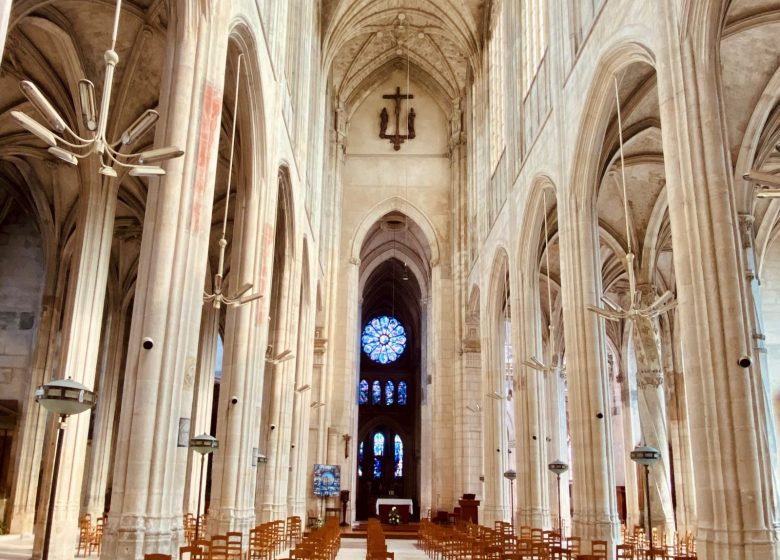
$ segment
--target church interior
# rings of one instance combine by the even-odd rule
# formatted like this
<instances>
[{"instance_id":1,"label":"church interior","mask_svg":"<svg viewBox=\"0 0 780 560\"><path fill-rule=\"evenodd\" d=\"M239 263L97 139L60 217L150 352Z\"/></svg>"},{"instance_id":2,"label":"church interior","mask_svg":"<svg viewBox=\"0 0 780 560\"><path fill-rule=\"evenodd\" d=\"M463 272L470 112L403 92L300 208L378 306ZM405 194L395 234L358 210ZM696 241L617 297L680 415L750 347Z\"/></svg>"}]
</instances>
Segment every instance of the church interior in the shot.
<instances>
[{"instance_id":1,"label":"church interior","mask_svg":"<svg viewBox=\"0 0 780 560\"><path fill-rule=\"evenodd\" d=\"M780 0L1 0L0 5L0 558L209 559L346 558L547 559L780 560L780 145Z\"/></svg>"}]
</instances>

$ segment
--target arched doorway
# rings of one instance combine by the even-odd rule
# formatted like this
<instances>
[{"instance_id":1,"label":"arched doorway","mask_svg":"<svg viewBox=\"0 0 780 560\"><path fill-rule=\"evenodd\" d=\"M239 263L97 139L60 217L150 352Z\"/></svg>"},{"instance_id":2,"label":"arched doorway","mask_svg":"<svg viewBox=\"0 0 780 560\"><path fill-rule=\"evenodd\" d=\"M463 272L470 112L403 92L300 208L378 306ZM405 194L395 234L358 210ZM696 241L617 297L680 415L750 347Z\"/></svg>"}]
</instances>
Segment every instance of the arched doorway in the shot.
<instances>
[{"instance_id":1,"label":"arched doorway","mask_svg":"<svg viewBox=\"0 0 780 560\"><path fill-rule=\"evenodd\" d=\"M408 498L415 504L413 511L418 515L419 493L419 457L418 446L420 427L420 390L422 337L419 283L401 260L392 257L378 266L370 275L364 286L361 325L358 394L358 436L356 513L358 519L365 519L376 514L376 499L381 498Z\"/></svg>"}]
</instances>

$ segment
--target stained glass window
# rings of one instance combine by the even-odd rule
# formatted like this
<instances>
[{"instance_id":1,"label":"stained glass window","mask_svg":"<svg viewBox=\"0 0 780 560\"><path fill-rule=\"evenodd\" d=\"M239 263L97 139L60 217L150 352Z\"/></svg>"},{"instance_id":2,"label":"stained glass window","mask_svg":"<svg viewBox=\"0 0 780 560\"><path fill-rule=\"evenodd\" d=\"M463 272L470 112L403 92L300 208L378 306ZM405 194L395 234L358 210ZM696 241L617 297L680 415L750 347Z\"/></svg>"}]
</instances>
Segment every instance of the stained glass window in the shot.
<instances>
[{"instance_id":1,"label":"stained glass window","mask_svg":"<svg viewBox=\"0 0 780 560\"><path fill-rule=\"evenodd\" d=\"M374 450L374 456L384 456L385 437L381 432L377 432L374 436L374 444L373 442Z\"/></svg>"},{"instance_id":2,"label":"stained glass window","mask_svg":"<svg viewBox=\"0 0 780 560\"><path fill-rule=\"evenodd\" d=\"M358 477L362 477L362 465L364 453L364 443L362 440L359 444L359 450L358 471ZM366 384L366 389L367 387L367 382Z\"/></svg>"},{"instance_id":3,"label":"stained glass window","mask_svg":"<svg viewBox=\"0 0 780 560\"><path fill-rule=\"evenodd\" d=\"M391 405L394 403L394 399L395 387L393 381L387 381L385 387L385 405Z\"/></svg>"},{"instance_id":4,"label":"stained glass window","mask_svg":"<svg viewBox=\"0 0 780 560\"><path fill-rule=\"evenodd\" d=\"M381 384L378 380L374 380L372 384L372 404L380 404L381 400L382 391Z\"/></svg>"},{"instance_id":5,"label":"stained glass window","mask_svg":"<svg viewBox=\"0 0 780 560\"><path fill-rule=\"evenodd\" d=\"M381 316L371 320L365 327L361 339L363 350L373 361L385 364L395 361L404 352L407 341L404 327L395 318L387 316Z\"/></svg>"},{"instance_id":6,"label":"stained glass window","mask_svg":"<svg viewBox=\"0 0 780 560\"><path fill-rule=\"evenodd\" d=\"M359 444L359 462L362 463L364 454L364 443L362 440Z\"/></svg>"},{"instance_id":7,"label":"stained glass window","mask_svg":"<svg viewBox=\"0 0 780 560\"><path fill-rule=\"evenodd\" d=\"M395 467L394 474L395 478L403 478L403 444L400 436L395 434L394 443L394 455Z\"/></svg>"},{"instance_id":8,"label":"stained glass window","mask_svg":"<svg viewBox=\"0 0 780 560\"><path fill-rule=\"evenodd\" d=\"M368 404L368 400L369 386L368 382L364 379L360 381L359 388L359 404L361 405Z\"/></svg>"},{"instance_id":9,"label":"stained glass window","mask_svg":"<svg viewBox=\"0 0 780 560\"><path fill-rule=\"evenodd\" d=\"M374 458L374 463L373 470L374 478L378 479L381 478L382 474L381 470L381 460L378 456Z\"/></svg>"},{"instance_id":10,"label":"stained glass window","mask_svg":"<svg viewBox=\"0 0 780 560\"><path fill-rule=\"evenodd\" d=\"M404 381L400 381L398 385L398 389L397 402L400 405L407 405L407 383Z\"/></svg>"}]
</instances>

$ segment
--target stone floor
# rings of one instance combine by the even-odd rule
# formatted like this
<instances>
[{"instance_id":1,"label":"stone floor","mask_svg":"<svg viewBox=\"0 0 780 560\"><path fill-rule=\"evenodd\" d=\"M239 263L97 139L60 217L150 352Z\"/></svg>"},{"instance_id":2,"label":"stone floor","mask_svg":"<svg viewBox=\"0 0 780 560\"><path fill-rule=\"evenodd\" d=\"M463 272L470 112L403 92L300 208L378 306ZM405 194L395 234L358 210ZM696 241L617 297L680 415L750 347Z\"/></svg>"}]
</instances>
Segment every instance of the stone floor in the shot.
<instances>
[{"instance_id":1,"label":"stone floor","mask_svg":"<svg viewBox=\"0 0 780 560\"><path fill-rule=\"evenodd\" d=\"M416 545L416 541L412 540L402 540L386 539L388 551L395 553L395 560L420 560L428 558ZM341 539L341 548L335 560L365 560L366 544L365 540L359 539Z\"/></svg>"},{"instance_id":2,"label":"stone floor","mask_svg":"<svg viewBox=\"0 0 780 560\"><path fill-rule=\"evenodd\" d=\"M0 560L30 560L32 555L32 548L33 540L32 536L6 535L8 536L0 536ZM422 560L427 558L423 552L419 550L413 540L401 540L387 539L388 550L395 553L395 560ZM364 539L342 539L342 545L336 560L365 560L366 544ZM286 553L279 556L286 557ZM97 558L96 554L93 558Z\"/></svg>"},{"instance_id":3,"label":"stone floor","mask_svg":"<svg viewBox=\"0 0 780 560\"><path fill-rule=\"evenodd\" d=\"M29 560L32 555L33 539L32 535L4 535L0 537L0 560Z\"/></svg>"}]
</instances>

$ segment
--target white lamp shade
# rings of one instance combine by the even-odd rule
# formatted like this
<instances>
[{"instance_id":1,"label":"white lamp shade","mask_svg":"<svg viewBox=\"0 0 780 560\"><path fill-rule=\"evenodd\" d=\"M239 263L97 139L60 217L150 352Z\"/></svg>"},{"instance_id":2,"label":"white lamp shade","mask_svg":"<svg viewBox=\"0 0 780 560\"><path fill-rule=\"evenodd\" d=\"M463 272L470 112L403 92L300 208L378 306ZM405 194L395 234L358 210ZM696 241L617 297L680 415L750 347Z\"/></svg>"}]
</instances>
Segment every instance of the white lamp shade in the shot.
<instances>
[{"instance_id":1,"label":"white lamp shade","mask_svg":"<svg viewBox=\"0 0 780 560\"><path fill-rule=\"evenodd\" d=\"M37 388L35 394L35 400L48 411L60 415L71 415L81 413L94 407L96 402L96 394L83 385L70 379L52 381Z\"/></svg>"},{"instance_id":2,"label":"white lamp shade","mask_svg":"<svg viewBox=\"0 0 780 560\"><path fill-rule=\"evenodd\" d=\"M214 450L218 448L218 440L212 436L205 433L190 439L189 446L192 450L203 455L213 452Z\"/></svg>"},{"instance_id":3,"label":"white lamp shade","mask_svg":"<svg viewBox=\"0 0 780 560\"><path fill-rule=\"evenodd\" d=\"M630 454L631 459L637 463L644 466L650 466L658 462L661 458L661 454L657 449L647 446L637 446Z\"/></svg>"},{"instance_id":4,"label":"white lamp shade","mask_svg":"<svg viewBox=\"0 0 780 560\"><path fill-rule=\"evenodd\" d=\"M548 464L548 469L552 472L557 475L561 475L568 470L568 464L560 460L556 460Z\"/></svg>"}]
</instances>

